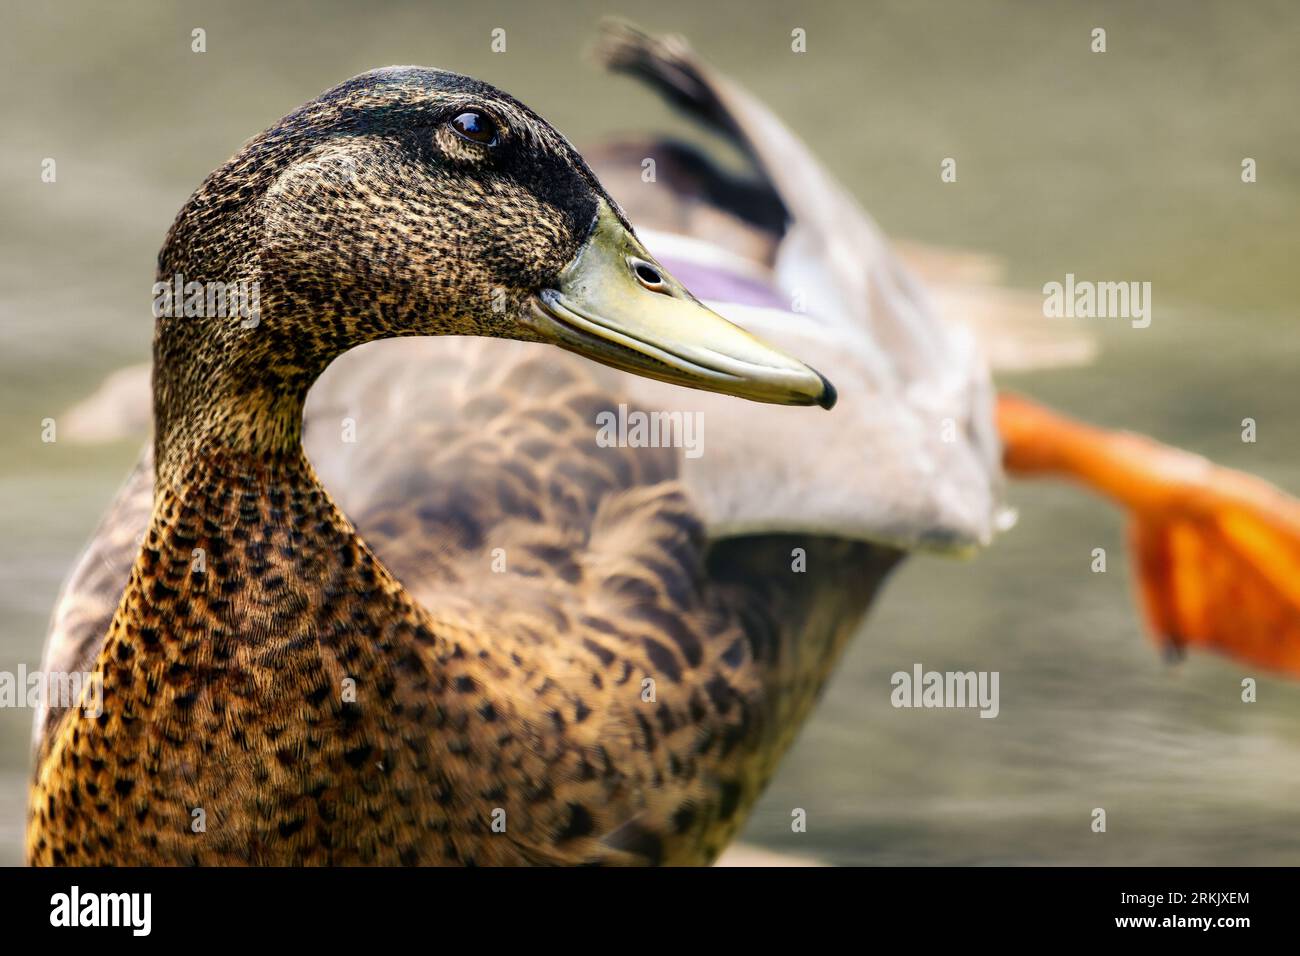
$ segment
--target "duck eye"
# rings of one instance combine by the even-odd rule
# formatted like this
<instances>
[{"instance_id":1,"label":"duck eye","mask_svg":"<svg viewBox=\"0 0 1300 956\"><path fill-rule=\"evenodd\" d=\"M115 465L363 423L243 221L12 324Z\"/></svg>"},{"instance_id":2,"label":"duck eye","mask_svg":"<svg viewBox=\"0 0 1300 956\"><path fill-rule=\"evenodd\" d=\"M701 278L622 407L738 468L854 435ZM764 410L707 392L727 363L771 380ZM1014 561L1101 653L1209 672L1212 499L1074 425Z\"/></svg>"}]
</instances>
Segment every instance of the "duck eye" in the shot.
<instances>
[{"instance_id":1,"label":"duck eye","mask_svg":"<svg viewBox=\"0 0 1300 956\"><path fill-rule=\"evenodd\" d=\"M487 146L495 145L497 141L497 126L494 120L485 113L477 111L467 111L459 114L450 121L450 125L457 134L468 141Z\"/></svg>"}]
</instances>

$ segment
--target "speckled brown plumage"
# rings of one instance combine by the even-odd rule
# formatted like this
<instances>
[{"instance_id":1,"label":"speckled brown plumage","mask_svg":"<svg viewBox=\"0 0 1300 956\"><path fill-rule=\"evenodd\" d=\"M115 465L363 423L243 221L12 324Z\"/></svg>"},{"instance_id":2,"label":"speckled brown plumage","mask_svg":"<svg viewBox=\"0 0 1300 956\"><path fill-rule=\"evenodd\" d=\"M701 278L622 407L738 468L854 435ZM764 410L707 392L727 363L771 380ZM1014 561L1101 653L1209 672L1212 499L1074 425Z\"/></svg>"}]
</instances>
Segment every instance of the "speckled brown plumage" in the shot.
<instances>
[{"instance_id":1,"label":"speckled brown plumage","mask_svg":"<svg viewBox=\"0 0 1300 956\"><path fill-rule=\"evenodd\" d=\"M427 428L409 402L375 427L385 440L358 440L341 511L300 451L301 411L307 388L336 355L373 338L444 333L529 338L514 319L526 295L570 260L601 189L572 148L528 110L486 86L430 70L369 73L326 94L253 142L205 183L178 218L160 257L160 275L261 281L263 320L256 330L210 320L160 319L155 344L156 484L147 533L102 643L89 610L72 629L68 663L85 660L104 677L104 714L54 713L40 747L28 829L32 863L481 863L693 863L710 861L734 834L794 735L897 552L864 544L778 536L710 543L677 479L675 450L597 448L592 416L621 399L539 346L524 346L509 375L460 394L425 393L450 402ZM445 136L440 118L472 101L507 117L518 150L493 163ZM790 573L791 548L803 547L817 575ZM116 535L100 557L129 553L134 535ZM338 419L320 413L307 426L337 429ZM118 499L127 524L140 495ZM376 364L374 392L390 373ZM132 481L148 484L147 459Z\"/></svg>"},{"instance_id":2,"label":"speckled brown plumage","mask_svg":"<svg viewBox=\"0 0 1300 956\"><path fill-rule=\"evenodd\" d=\"M97 664L105 679L105 717L97 722L66 715L48 747L33 810L32 859L39 862L324 863L705 862L725 847L794 735L893 555L846 542L771 537L706 547L662 449L622 450L612 475L608 449L568 455L589 419L570 410L599 398L573 383L531 409L507 393L494 416L479 395L430 467L414 454L358 495L358 521L384 543L385 562L376 561L297 457L213 459L182 505L165 494ZM388 575L385 563L417 581L428 612ZM788 572L794 546L808 548L817 576ZM392 485L415 491L424 505L413 516ZM505 548L507 572L489 571L491 548ZM343 678L356 680L356 704L342 703ZM194 547L209 555L205 574L192 573ZM492 810L505 809L506 833L491 832ZM196 807L207 814L206 833L189 830ZM641 699L645 677L656 680L656 701Z\"/></svg>"}]
</instances>

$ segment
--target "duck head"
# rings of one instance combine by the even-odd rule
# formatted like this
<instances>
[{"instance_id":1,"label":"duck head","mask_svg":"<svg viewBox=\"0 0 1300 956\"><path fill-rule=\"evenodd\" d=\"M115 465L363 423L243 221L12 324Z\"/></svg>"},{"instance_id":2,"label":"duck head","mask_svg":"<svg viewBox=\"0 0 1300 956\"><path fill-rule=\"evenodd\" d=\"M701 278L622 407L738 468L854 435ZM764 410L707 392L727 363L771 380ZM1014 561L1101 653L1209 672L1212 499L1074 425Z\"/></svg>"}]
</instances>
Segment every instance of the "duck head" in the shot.
<instances>
[{"instance_id":1,"label":"duck head","mask_svg":"<svg viewBox=\"0 0 1300 956\"><path fill-rule=\"evenodd\" d=\"M443 334L474 335L547 342L639 375L765 402L832 405L835 391L819 374L704 307L643 248L624 216L568 141L526 106L488 85L453 73L420 68L392 68L366 73L320 95L256 138L204 182L179 213L159 257L158 286L200 294L200 309L180 309L180 299L158 316L155 337L155 409L160 477L179 466L190 448L216 442L252 452L296 448L306 390L330 361L356 345L382 337ZM245 309L210 309L214 284Z\"/></svg>"}]
</instances>

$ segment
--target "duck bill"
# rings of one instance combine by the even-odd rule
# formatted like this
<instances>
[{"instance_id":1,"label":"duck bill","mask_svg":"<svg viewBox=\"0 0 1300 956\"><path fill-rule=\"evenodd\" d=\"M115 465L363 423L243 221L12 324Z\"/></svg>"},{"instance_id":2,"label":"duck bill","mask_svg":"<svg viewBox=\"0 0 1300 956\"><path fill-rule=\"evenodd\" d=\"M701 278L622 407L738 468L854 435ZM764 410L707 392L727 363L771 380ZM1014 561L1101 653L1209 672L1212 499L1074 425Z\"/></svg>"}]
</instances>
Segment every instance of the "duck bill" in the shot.
<instances>
[{"instance_id":1,"label":"duck bill","mask_svg":"<svg viewBox=\"0 0 1300 956\"><path fill-rule=\"evenodd\" d=\"M592 232L574 260L561 272L556 288L543 289L534 300L533 321L542 338L585 357L625 371L679 385L723 393L757 401L790 405L819 405L829 409L835 402L835 388L815 370L756 338L703 305L657 263L603 200Z\"/></svg>"}]
</instances>

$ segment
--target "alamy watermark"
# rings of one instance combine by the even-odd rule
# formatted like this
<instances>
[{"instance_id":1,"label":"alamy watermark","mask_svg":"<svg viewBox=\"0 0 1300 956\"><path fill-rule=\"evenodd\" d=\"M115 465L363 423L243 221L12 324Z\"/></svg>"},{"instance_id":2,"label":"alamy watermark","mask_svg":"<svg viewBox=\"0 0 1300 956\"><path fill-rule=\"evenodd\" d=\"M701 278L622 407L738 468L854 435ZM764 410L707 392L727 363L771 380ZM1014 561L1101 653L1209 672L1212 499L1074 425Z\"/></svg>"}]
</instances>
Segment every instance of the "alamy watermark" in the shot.
<instances>
[{"instance_id":1,"label":"alamy watermark","mask_svg":"<svg viewBox=\"0 0 1300 956\"><path fill-rule=\"evenodd\" d=\"M17 672L0 671L0 708L65 709L80 707L84 717L98 718L103 713L103 687L102 674L86 672L47 672L39 670L28 671L25 664L20 663Z\"/></svg>"},{"instance_id":2,"label":"alamy watermark","mask_svg":"<svg viewBox=\"0 0 1300 956\"><path fill-rule=\"evenodd\" d=\"M1076 281L1074 273L1067 273L1064 282L1051 281L1043 285L1044 302L1043 315L1049 318L1129 318L1133 328L1147 328L1151 323L1152 314L1151 285L1149 281L1102 282Z\"/></svg>"},{"instance_id":3,"label":"alamy watermark","mask_svg":"<svg viewBox=\"0 0 1300 956\"><path fill-rule=\"evenodd\" d=\"M150 936L152 894L148 892L84 892L74 883L69 891L53 894L50 899L51 910L49 920L51 927L85 927L130 928L134 937Z\"/></svg>"},{"instance_id":4,"label":"alamy watermark","mask_svg":"<svg viewBox=\"0 0 1300 956\"><path fill-rule=\"evenodd\" d=\"M596 442L599 447L669 447L682 448L686 458L699 458L703 453L704 417L702 412L628 410L627 404L620 404L616 410L604 410L597 413L595 421L597 427Z\"/></svg>"},{"instance_id":5,"label":"alamy watermark","mask_svg":"<svg viewBox=\"0 0 1300 956\"><path fill-rule=\"evenodd\" d=\"M152 288L154 317L218 318L239 317L241 328L250 329L260 324L260 290L258 281L240 279L234 282L211 281L207 282L185 281L184 275L177 273L170 282L163 281L155 282Z\"/></svg>"},{"instance_id":6,"label":"alamy watermark","mask_svg":"<svg viewBox=\"0 0 1300 956\"><path fill-rule=\"evenodd\" d=\"M896 708L979 708L981 718L996 718L1000 712L998 671L984 671L952 672L924 671L922 664L915 663L911 672L897 671L891 677L891 704Z\"/></svg>"}]
</instances>

